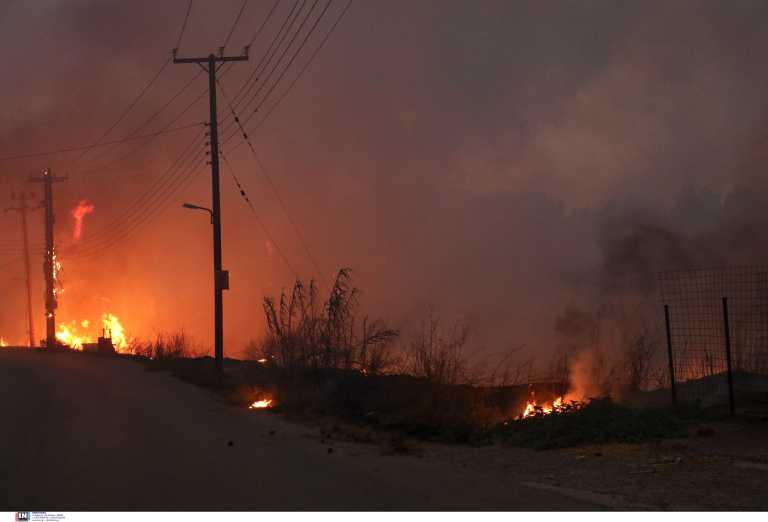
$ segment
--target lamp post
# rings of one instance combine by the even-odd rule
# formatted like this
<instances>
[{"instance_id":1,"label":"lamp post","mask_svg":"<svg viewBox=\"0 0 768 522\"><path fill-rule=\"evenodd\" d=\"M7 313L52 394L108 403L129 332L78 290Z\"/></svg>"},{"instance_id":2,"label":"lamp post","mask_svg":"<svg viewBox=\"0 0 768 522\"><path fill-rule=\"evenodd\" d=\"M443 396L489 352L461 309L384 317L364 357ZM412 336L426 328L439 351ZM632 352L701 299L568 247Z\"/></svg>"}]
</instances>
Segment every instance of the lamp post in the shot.
<instances>
[{"instance_id":1,"label":"lamp post","mask_svg":"<svg viewBox=\"0 0 768 522\"><path fill-rule=\"evenodd\" d=\"M211 223L213 223L213 214L212 210L206 207L204 207L188 203L183 203L182 206L184 208L196 210L201 210L205 211L209 213L211 218Z\"/></svg>"},{"instance_id":2,"label":"lamp post","mask_svg":"<svg viewBox=\"0 0 768 522\"><path fill-rule=\"evenodd\" d=\"M221 312L221 302L220 304L221 291L229 288L229 276L228 271L218 269L218 265L214 266L215 278L215 290L217 299L216 304L216 338L215 361L215 366L220 378L223 373L223 345L222 338L223 315ZM216 229L216 223L214 211L209 208L189 203L183 203L182 207L188 209L205 211L209 213L211 223ZM216 248L217 240L214 233L214 248Z\"/></svg>"}]
</instances>

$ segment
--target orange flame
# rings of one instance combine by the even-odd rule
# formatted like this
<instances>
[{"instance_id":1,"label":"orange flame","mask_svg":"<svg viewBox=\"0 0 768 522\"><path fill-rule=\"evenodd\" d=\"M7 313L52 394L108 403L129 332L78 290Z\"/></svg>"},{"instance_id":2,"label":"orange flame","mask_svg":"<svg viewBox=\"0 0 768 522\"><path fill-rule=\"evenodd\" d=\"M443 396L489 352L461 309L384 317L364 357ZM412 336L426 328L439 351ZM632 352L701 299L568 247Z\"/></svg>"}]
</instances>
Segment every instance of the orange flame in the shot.
<instances>
[{"instance_id":1,"label":"orange flame","mask_svg":"<svg viewBox=\"0 0 768 522\"><path fill-rule=\"evenodd\" d=\"M67 323L59 323L55 336L57 340L73 349L83 351L83 344L92 343L93 341L91 337L87 335L82 335L78 333L77 323L74 321Z\"/></svg>"},{"instance_id":2,"label":"orange flame","mask_svg":"<svg viewBox=\"0 0 768 522\"><path fill-rule=\"evenodd\" d=\"M249 407L249 409L263 409L270 408L274 400L270 399L259 399L261 400L254 401Z\"/></svg>"},{"instance_id":3,"label":"orange flame","mask_svg":"<svg viewBox=\"0 0 768 522\"><path fill-rule=\"evenodd\" d=\"M552 413L561 411L563 406L563 397L561 396L555 399L551 402L546 402L542 405L538 405L535 399L527 401L525 408L520 417L521 418L525 418L537 415L547 415Z\"/></svg>"},{"instance_id":4,"label":"orange flame","mask_svg":"<svg viewBox=\"0 0 768 522\"><path fill-rule=\"evenodd\" d=\"M75 350L83 350L83 345L93 343L95 337L86 333L80 333L78 324L85 329L91 328L91 322L87 320L73 321L58 324L56 335L57 340ZM125 329L116 315L109 313L103 313L101 322L104 334L107 338L111 338L115 350L120 353L125 353L129 351L129 345L132 340L127 337Z\"/></svg>"},{"instance_id":5,"label":"orange flame","mask_svg":"<svg viewBox=\"0 0 768 522\"><path fill-rule=\"evenodd\" d=\"M0 337L0 347L7 347L8 345L4 339L5 338Z\"/></svg>"},{"instance_id":6,"label":"orange flame","mask_svg":"<svg viewBox=\"0 0 768 522\"><path fill-rule=\"evenodd\" d=\"M86 200L81 200L78 205L71 213L75 220L73 234L73 238L75 241L79 241L81 236L84 217L94 211L95 207L93 204L89 204Z\"/></svg>"}]
</instances>

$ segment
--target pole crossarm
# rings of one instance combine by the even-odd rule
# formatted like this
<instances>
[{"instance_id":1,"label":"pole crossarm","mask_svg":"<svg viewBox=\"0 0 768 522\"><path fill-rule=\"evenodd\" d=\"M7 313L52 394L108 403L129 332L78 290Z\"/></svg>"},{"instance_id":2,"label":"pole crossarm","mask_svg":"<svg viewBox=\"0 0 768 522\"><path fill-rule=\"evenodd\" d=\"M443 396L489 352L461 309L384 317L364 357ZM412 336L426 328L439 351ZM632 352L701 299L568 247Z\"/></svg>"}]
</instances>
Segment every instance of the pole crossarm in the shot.
<instances>
[{"instance_id":1,"label":"pole crossarm","mask_svg":"<svg viewBox=\"0 0 768 522\"><path fill-rule=\"evenodd\" d=\"M198 58L174 58L173 61L174 64L187 63L208 63L210 58L211 57L202 57ZM238 56L220 57L214 56L214 62L224 62L247 61L249 56Z\"/></svg>"}]
</instances>

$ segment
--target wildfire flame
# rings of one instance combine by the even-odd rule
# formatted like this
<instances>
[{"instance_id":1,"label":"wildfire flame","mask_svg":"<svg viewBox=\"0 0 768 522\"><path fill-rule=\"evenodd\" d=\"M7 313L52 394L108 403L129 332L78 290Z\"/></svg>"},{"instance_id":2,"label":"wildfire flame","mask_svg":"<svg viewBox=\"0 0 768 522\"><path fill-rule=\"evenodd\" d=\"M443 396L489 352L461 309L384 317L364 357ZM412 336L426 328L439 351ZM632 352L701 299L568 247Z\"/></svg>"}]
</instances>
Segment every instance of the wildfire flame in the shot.
<instances>
[{"instance_id":1,"label":"wildfire flame","mask_svg":"<svg viewBox=\"0 0 768 522\"><path fill-rule=\"evenodd\" d=\"M8 345L4 339L5 338L0 337L0 347L7 347Z\"/></svg>"},{"instance_id":2,"label":"wildfire flame","mask_svg":"<svg viewBox=\"0 0 768 522\"><path fill-rule=\"evenodd\" d=\"M55 297L59 294L63 292L63 287L60 279L60 275L62 271L62 266L60 261L54 249L52 256L52 266L54 285L53 289L53 293Z\"/></svg>"},{"instance_id":3,"label":"wildfire flame","mask_svg":"<svg viewBox=\"0 0 768 522\"><path fill-rule=\"evenodd\" d=\"M274 400L270 399L261 399L253 402L249 407L249 409L263 409L270 408Z\"/></svg>"},{"instance_id":4,"label":"wildfire flame","mask_svg":"<svg viewBox=\"0 0 768 522\"><path fill-rule=\"evenodd\" d=\"M110 337L115 348L118 352L125 350L128 346L128 341L126 337L124 328L118 318L114 315L110 313L105 313L102 317L102 322L103 328L107 337Z\"/></svg>"},{"instance_id":5,"label":"wildfire flame","mask_svg":"<svg viewBox=\"0 0 768 522\"><path fill-rule=\"evenodd\" d=\"M86 200L81 200L76 208L71 211L71 213L75 220L73 232L73 238L75 241L79 241L82 233L83 221L85 216L93 212L95 208L94 204L89 204Z\"/></svg>"},{"instance_id":6,"label":"wildfire flame","mask_svg":"<svg viewBox=\"0 0 768 522\"><path fill-rule=\"evenodd\" d=\"M75 320L67 323L59 323L55 337L61 343L67 345L71 348L77 350L83 350L83 345L94 342L91 336L78 334L78 330Z\"/></svg>"},{"instance_id":7,"label":"wildfire flame","mask_svg":"<svg viewBox=\"0 0 768 522\"><path fill-rule=\"evenodd\" d=\"M95 338L101 335L110 339L116 351L122 353L129 351L129 345L131 340L127 337L125 329L116 315L107 312L102 314L101 321L102 332L98 332L95 336L87 333L82 334L78 333L78 325L84 329L88 329L93 325L91 321L87 319L79 321L59 322L55 336L59 342L76 350L83 350L85 344L92 344ZM79 234L79 226L81 225L83 216L93 211L93 205L88 205L82 200L79 205L73 212L76 219L76 235ZM54 253L53 260L53 275L57 287L61 286L59 279L62 269L61 263ZM53 293L57 293L55 288Z\"/></svg>"},{"instance_id":8,"label":"wildfire flame","mask_svg":"<svg viewBox=\"0 0 768 522\"><path fill-rule=\"evenodd\" d=\"M539 406L535 400L535 399L527 401L525 408L519 418L525 418L536 415L547 415L552 413L561 411L563 404L563 397L561 396L555 399L551 402L546 402Z\"/></svg>"},{"instance_id":9,"label":"wildfire flame","mask_svg":"<svg viewBox=\"0 0 768 522\"><path fill-rule=\"evenodd\" d=\"M129 347L130 340L127 336L124 328L118 317L111 313L103 313L101 322L104 336L111 339L115 350L120 353L125 353ZM77 350L83 350L83 345L93 343L95 338L91 335L78 333L78 322L74 321L64 323L59 323L56 334L56 339L63 344L67 345L71 348ZM91 322L87 320L82 320L79 323L82 328L90 328Z\"/></svg>"}]
</instances>

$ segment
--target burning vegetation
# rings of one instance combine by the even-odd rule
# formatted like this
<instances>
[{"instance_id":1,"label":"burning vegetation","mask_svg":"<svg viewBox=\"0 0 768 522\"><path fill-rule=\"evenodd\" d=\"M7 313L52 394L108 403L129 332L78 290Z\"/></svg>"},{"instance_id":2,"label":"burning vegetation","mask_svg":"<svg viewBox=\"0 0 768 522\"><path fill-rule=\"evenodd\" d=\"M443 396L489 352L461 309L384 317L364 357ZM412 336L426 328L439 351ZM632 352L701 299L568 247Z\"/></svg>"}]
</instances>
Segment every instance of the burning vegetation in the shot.
<instances>
[{"instance_id":1,"label":"burning vegetation","mask_svg":"<svg viewBox=\"0 0 768 522\"><path fill-rule=\"evenodd\" d=\"M86 330L91 328L91 322L87 320L83 320L78 323L76 321L72 321L65 323L59 323L56 334L56 339L62 344L76 350L82 350L88 345L94 343L94 334L83 332L79 328ZM126 336L125 330L118 317L110 313L103 313L101 320L101 338L110 340L115 350L119 353L128 353L130 340Z\"/></svg>"}]
</instances>

